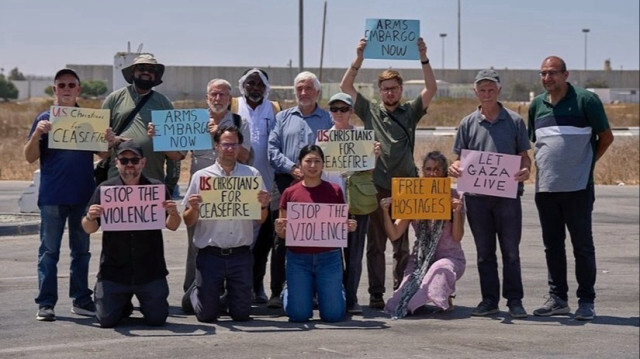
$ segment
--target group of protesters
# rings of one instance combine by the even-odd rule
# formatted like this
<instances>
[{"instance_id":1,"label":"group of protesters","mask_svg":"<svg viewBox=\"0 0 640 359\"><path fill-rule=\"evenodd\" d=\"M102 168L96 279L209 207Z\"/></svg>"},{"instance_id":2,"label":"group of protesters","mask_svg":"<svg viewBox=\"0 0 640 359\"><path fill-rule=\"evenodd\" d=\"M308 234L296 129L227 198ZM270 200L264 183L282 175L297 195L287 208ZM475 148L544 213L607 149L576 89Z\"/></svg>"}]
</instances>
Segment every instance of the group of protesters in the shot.
<instances>
[{"instance_id":1,"label":"group of protesters","mask_svg":"<svg viewBox=\"0 0 640 359\"><path fill-rule=\"evenodd\" d=\"M423 38L416 40L425 87L416 98L403 101L403 78L397 70L387 69L378 76L379 102L367 98L353 85L363 63L366 39L356 45L356 56L341 79L340 92L330 97L327 110L320 107L321 85L315 74L304 70L294 78L296 105L286 109L269 99L270 85L266 70L249 68L237 82L241 96L233 99L231 82L213 78L205 89L212 149L154 151L152 111L173 110L172 101L152 88L161 84L165 68L152 55L141 55L121 71L129 85L110 93L101 107L110 111L109 125L104 135L109 150L102 152L49 148L50 110L37 115L23 151L28 162L40 160L41 178L38 200L41 216L40 243L38 255L38 321L54 321L57 299L57 266L63 234L67 226L71 259L69 291L73 314L96 317L101 327L113 327L132 314L134 294L146 324L154 326L166 324L169 292L162 229L103 230L99 270L93 292L87 283L90 254L89 235L100 229L105 211L101 189L105 187L165 185L162 204L166 229L176 231L183 220L187 228L186 260L181 309L202 322L214 322L223 314L237 321L249 321L253 304L284 311L291 322L308 322L317 308L321 321L336 322L364 313L357 297L365 252L370 310L383 310L395 319L414 314L428 304L443 312L453 311L457 280L463 275L467 263L461 246L466 218L476 247L481 299L471 316L489 316L498 313L501 295L512 318L526 318L519 249L522 226L521 196L535 161L535 200L539 216L548 272L549 293L545 303L532 314L539 316L570 314L567 279L566 230L570 233L576 267L578 308L573 315L578 320L594 319L596 266L591 221L594 199L593 169L614 139L601 102L595 94L571 84L565 62L557 55L544 58L539 73L545 91L530 102L528 122L498 101L502 83L495 69L479 70L473 86L480 106L461 121L456 133L451 164L440 150L425 153L419 168L414 161L415 132L438 90ZM514 198L451 190L449 220L392 219L392 179L409 177L460 178L465 175L462 154L464 149L519 156L520 168L510 176L519 186ZM347 204L344 229L348 233L346 247L298 246L287 241L289 205L293 203ZM260 204L259 219L202 218L203 195L215 177L253 176L261 178L256 201ZM374 135L375 166L364 171L325 170L325 155L317 139L319 131L355 130L352 120L356 115ZM54 75L54 106L78 107L81 81L74 69L63 68ZM363 174L375 190L376 208L367 213L353 212L347 191L349 179ZM188 154L191 158L189 186L184 197L182 214L172 196L177 179L170 173ZM384 300L387 238L393 249L393 295ZM108 169L106 180L96 184L93 155L98 155ZM502 292L500 288L496 242L502 254ZM271 295L266 293L264 280L269 263ZM412 251L409 247L409 227L416 233ZM534 161L528 156L533 142Z\"/></svg>"}]
</instances>

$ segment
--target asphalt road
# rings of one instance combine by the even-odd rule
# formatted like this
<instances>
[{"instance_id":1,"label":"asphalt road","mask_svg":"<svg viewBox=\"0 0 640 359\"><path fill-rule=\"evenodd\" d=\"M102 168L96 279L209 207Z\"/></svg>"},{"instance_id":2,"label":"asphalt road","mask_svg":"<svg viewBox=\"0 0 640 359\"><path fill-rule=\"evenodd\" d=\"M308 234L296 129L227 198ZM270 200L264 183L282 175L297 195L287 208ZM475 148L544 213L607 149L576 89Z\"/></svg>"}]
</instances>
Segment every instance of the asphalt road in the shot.
<instances>
[{"instance_id":1,"label":"asphalt road","mask_svg":"<svg viewBox=\"0 0 640 359\"><path fill-rule=\"evenodd\" d=\"M468 264L466 272L457 285L456 310L447 314L425 314L394 321L382 312L365 307L364 316L355 316L340 323L326 324L319 321L316 313L314 320L305 324L290 324L281 311L255 307L252 322L236 323L225 317L215 324L198 323L193 316L184 316L179 309L187 233L183 226L176 232L165 232L165 245L171 292L169 299L171 307L167 325L159 328L146 328L137 309L131 318L115 329L100 329L93 318L80 317L70 313L71 301L68 297L68 249L64 244L59 267L59 300L56 310L58 321L49 323L35 320L37 307L33 301L37 287L36 266L38 235L0 236L0 358L187 358L196 357L219 358L548 358L638 358L640 333L639 306L639 187L597 186L594 216L594 230L598 266L596 319L590 322L575 321L571 315L545 318L531 317L514 321L506 314L504 301L500 302L502 312L494 316L482 318L470 317L470 313L480 299L474 244L467 228L463 242ZM524 306L530 313L543 302L547 291L545 263L532 187L527 186L523 202L524 221L521 247L523 280L525 288ZM100 249L100 233L92 236L93 257L91 261L90 285L94 284ZM4 187L13 185L16 192L27 185L0 182L0 213L13 193ZM573 311L577 306L573 259L569 258L570 305ZM368 303L365 268L359 294L361 303ZM388 255L388 274L392 258Z\"/></svg>"}]
</instances>

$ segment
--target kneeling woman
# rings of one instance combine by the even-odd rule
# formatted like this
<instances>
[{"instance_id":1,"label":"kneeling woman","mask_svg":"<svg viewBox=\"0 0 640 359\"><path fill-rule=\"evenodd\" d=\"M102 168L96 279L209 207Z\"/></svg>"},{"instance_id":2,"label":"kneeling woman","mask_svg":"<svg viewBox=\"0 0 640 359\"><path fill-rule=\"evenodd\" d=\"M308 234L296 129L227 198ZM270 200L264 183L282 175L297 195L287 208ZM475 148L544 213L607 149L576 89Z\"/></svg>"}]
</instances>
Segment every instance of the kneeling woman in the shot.
<instances>
[{"instance_id":1,"label":"kneeling woman","mask_svg":"<svg viewBox=\"0 0 640 359\"><path fill-rule=\"evenodd\" d=\"M403 281L386 305L385 312L389 313L394 318L401 318L429 302L446 311L452 309L452 299L455 292L455 283L464 273L466 265L465 257L460 244L464 231L464 216L462 200L456 191L452 189L452 220L448 221L422 220L413 221L416 236L416 240L405 271ZM446 177L448 165L446 157L436 150L425 155L422 168L423 177ZM387 234L391 240L395 240L405 232L412 221L399 219L393 223L389 213L391 198L381 199L381 205L384 210L384 223Z\"/></svg>"},{"instance_id":2,"label":"kneeling woman","mask_svg":"<svg viewBox=\"0 0 640 359\"><path fill-rule=\"evenodd\" d=\"M283 306L291 322L306 322L313 316L313 296L317 294L319 311L321 320L327 322L336 322L342 320L345 315L345 298L342 277L342 256L340 248L322 247L309 247L287 246L286 259L286 271L287 285L282 294ZM344 197L341 188L337 185L321 179L324 162L324 155L320 147L313 145L307 145L301 149L299 156L299 164L303 177L301 181L290 186L282 194L280 205L280 214L276 222L276 232L279 237L286 238L287 202L308 203L344 203ZM349 231L354 231L356 227L356 220L348 220Z\"/></svg>"}]
</instances>

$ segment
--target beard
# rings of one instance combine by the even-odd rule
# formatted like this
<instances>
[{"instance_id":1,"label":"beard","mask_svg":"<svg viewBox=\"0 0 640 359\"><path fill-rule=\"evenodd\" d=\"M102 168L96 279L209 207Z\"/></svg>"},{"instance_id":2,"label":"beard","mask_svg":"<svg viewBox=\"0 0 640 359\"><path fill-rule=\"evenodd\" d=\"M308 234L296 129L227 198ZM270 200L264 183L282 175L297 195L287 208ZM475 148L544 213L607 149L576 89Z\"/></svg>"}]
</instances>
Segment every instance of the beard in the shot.
<instances>
[{"instance_id":1,"label":"beard","mask_svg":"<svg viewBox=\"0 0 640 359\"><path fill-rule=\"evenodd\" d=\"M217 107L212 104L209 104L208 106L210 111L213 113L218 114L222 113L227 111L227 108L223 106Z\"/></svg>"},{"instance_id":2,"label":"beard","mask_svg":"<svg viewBox=\"0 0 640 359\"><path fill-rule=\"evenodd\" d=\"M146 91L150 90L154 85L155 81L153 80L147 80L139 78L134 78L133 80L133 84L138 88L141 90Z\"/></svg>"},{"instance_id":3,"label":"beard","mask_svg":"<svg viewBox=\"0 0 640 359\"><path fill-rule=\"evenodd\" d=\"M247 99L248 99L252 102L257 103L263 100L263 95L257 94L247 94Z\"/></svg>"}]
</instances>

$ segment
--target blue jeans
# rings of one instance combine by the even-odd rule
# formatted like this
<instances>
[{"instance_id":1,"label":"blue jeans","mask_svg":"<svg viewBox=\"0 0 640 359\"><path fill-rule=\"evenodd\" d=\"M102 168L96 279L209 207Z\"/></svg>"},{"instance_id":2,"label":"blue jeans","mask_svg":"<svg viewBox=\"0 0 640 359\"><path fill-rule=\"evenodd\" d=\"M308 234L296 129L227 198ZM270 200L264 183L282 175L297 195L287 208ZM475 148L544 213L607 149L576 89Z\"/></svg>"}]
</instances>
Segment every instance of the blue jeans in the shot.
<instances>
[{"instance_id":1,"label":"blue jeans","mask_svg":"<svg viewBox=\"0 0 640 359\"><path fill-rule=\"evenodd\" d=\"M490 305L498 306L500 291L500 282L498 274L496 250L496 237L501 249L503 268L503 283L502 296L507 299L507 305L520 304L523 297L523 289L519 251L519 245L521 240L522 224L522 211L520 197L515 199L490 196L465 196L465 202L467 209L467 216L474 239L477 251L477 265L479 274L482 299Z\"/></svg>"},{"instance_id":2,"label":"blue jeans","mask_svg":"<svg viewBox=\"0 0 640 359\"><path fill-rule=\"evenodd\" d=\"M593 303L595 298L596 265L595 252L592 231L592 213L595 200L594 188L591 184L587 189L573 192L562 192L554 193L544 192L536 193L535 200L539 215L548 271L548 281L550 292L564 300L568 300L567 267L567 262L565 246L566 233L565 228L569 230L575 261L575 272L578 285L576 294L579 299L579 303Z\"/></svg>"},{"instance_id":3,"label":"blue jeans","mask_svg":"<svg viewBox=\"0 0 640 359\"><path fill-rule=\"evenodd\" d=\"M45 205L40 207L41 214L40 243L38 258L38 276L39 294L34 301L40 306L46 306L55 307L58 299L57 286L57 266L59 259L61 243L65 228L65 224L68 220L70 254L71 258L70 267L70 282L69 295L73 300L73 305L82 306L90 302L92 293L88 286L88 275L89 263L91 255L89 251L90 245L89 235L81 228L81 220L85 211L85 205Z\"/></svg>"},{"instance_id":4,"label":"blue jeans","mask_svg":"<svg viewBox=\"0 0 640 359\"><path fill-rule=\"evenodd\" d=\"M369 215L355 215L351 216L357 221L357 230L348 234L348 245L344 250L345 265L344 282L347 308L351 308L358 303L357 294L358 287L361 279L362 267L362 263L365 241L365 237L367 233L369 222Z\"/></svg>"},{"instance_id":5,"label":"blue jeans","mask_svg":"<svg viewBox=\"0 0 640 359\"><path fill-rule=\"evenodd\" d=\"M306 322L313 316L313 295L317 293L320 316L321 320L327 322L337 322L343 319L346 311L344 294L342 282L342 257L341 248L316 254L307 254L295 253L287 249L286 256L286 268L287 284L283 292L283 306L291 322Z\"/></svg>"}]
</instances>

